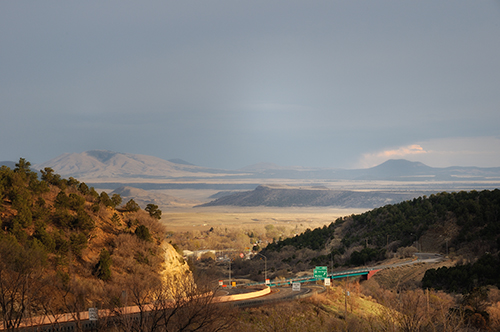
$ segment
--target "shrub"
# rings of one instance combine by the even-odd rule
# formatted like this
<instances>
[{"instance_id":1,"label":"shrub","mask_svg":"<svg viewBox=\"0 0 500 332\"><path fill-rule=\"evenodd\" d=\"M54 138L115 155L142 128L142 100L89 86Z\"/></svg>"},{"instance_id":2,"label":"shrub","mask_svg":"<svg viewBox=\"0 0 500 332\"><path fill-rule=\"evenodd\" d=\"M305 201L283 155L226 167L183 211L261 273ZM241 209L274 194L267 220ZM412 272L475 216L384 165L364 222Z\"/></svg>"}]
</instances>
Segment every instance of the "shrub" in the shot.
<instances>
[{"instance_id":1,"label":"shrub","mask_svg":"<svg viewBox=\"0 0 500 332\"><path fill-rule=\"evenodd\" d=\"M83 210L79 210L77 214L77 216L73 221L73 227L87 233L93 229L95 228L95 223L93 219Z\"/></svg>"},{"instance_id":2,"label":"shrub","mask_svg":"<svg viewBox=\"0 0 500 332\"><path fill-rule=\"evenodd\" d=\"M68 204L70 208L76 211L77 210L83 208L83 207L85 203L85 198L77 194L73 193L72 192L69 196L69 199Z\"/></svg>"},{"instance_id":3,"label":"shrub","mask_svg":"<svg viewBox=\"0 0 500 332\"><path fill-rule=\"evenodd\" d=\"M56 195L55 206L57 208L69 208L70 204L70 200L69 198L63 190L62 190Z\"/></svg>"},{"instance_id":4,"label":"shrub","mask_svg":"<svg viewBox=\"0 0 500 332\"><path fill-rule=\"evenodd\" d=\"M150 216L156 219L160 220L161 218L162 211L159 209L157 205L153 204L148 204L145 209L149 214Z\"/></svg>"},{"instance_id":5,"label":"shrub","mask_svg":"<svg viewBox=\"0 0 500 332\"><path fill-rule=\"evenodd\" d=\"M77 256L81 257L82 252L87 246L87 238L84 234L80 233L72 234L71 233L70 240L70 247L73 253Z\"/></svg>"},{"instance_id":6,"label":"shrub","mask_svg":"<svg viewBox=\"0 0 500 332\"><path fill-rule=\"evenodd\" d=\"M124 208L127 211L132 212L136 212L140 210L140 206L132 199L130 199L126 204Z\"/></svg>"},{"instance_id":7,"label":"shrub","mask_svg":"<svg viewBox=\"0 0 500 332\"><path fill-rule=\"evenodd\" d=\"M104 248L105 249L102 249L100 254L98 263L96 264L94 269L94 273L98 278L102 280L107 281L111 279L111 269L110 269L112 262L109 251Z\"/></svg>"},{"instance_id":8,"label":"shrub","mask_svg":"<svg viewBox=\"0 0 500 332\"><path fill-rule=\"evenodd\" d=\"M150 242L151 240L151 235L149 230L146 226L142 225L141 225L137 227L135 231L135 235L140 239L144 241Z\"/></svg>"}]
</instances>

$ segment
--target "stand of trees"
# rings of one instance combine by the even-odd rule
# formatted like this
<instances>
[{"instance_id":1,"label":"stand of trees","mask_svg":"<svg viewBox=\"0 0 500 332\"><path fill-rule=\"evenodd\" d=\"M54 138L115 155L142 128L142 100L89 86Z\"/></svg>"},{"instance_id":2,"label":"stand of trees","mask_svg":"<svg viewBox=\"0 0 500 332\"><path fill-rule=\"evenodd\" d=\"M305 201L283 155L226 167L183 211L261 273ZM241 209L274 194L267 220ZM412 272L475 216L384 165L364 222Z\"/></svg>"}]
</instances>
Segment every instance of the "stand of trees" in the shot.
<instances>
[{"instance_id":1,"label":"stand of trees","mask_svg":"<svg viewBox=\"0 0 500 332\"><path fill-rule=\"evenodd\" d=\"M272 243L264 250L271 256L279 256L281 261L288 264L299 262L292 257L284 257L284 253L289 252L294 256L299 257L298 251L309 252L308 259L312 265L324 264L334 261L336 265L362 265L385 259L387 252L414 246L419 250L419 241L423 235L430 233L441 233L439 252L446 253L451 250L475 257L485 252L496 253L500 247L500 189L491 190L449 193L444 192L378 208L361 214L340 218L328 226L307 231L294 237ZM446 225L458 230L455 234L447 234Z\"/></svg>"},{"instance_id":2,"label":"stand of trees","mask_svg":"<svg viewBox=\"0 0 500 332\"><path fill-rule=\"evenodd\" d=\"M436 269L431 269L427 270L422 281L422 286L426 288L441 289L446 291L466 294L470 292L475 288L491 285L500 287L500 259L498 255L486 254L473 263L461 264L451 267L443 267Z\"/></svg>"},{"instance_id":3,"label":"stand of trees","mask_svg":"<svg viewBox=\"0 0 500 332\"><path fill-rule=\"evenodd\" d=\"M432 227L443 225L446 221L454 223L460 230L457 236L450 241L449 245L457 249L465 247L475 241L484 241L483 250L491 252L498 250L500 235L500 189L492 190L448 193L444 192L427 197L425 196L393 205L389 205L358 215L353 215L347 218L349 224L343 233L342 244L347 247L365 242L377 247L382 247L395 240L399 241L399 246L404 247L414 244L420 237ZM444 241L442 251L445 252Z\"/></svg>"}]
</instances>

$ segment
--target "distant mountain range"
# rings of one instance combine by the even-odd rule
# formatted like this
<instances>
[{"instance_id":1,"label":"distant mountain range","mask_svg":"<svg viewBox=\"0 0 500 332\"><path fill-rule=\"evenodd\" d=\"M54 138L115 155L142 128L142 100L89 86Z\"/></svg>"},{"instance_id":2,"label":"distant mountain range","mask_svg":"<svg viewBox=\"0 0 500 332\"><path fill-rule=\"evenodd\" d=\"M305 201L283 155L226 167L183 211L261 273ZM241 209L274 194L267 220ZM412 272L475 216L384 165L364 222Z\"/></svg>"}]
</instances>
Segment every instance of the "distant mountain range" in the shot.
<instances>
[{"instance_id":1,"label":"distant mountain range","mask_svg":"<svg viewBox=\"0 0 500 332\"><path fill-rule=\"evenodd\" d=\"M67 153L43 163L35 165L31 169L38 171L48 167L65 178L73 177L97 188L104 188L109 191L113 190L125 198L136 198L142 206L152 202L164 208L197 206L215 206L222 205L245 206L331 206L357 208L373 208L396 203L416 197L442 191L450 191L492 189L500 188L500 168L460 167L434 168L419 162L413 162L406 160L389 160L375 167L363 169L311 168L303 167L286 167L269 163L261 163L234 170L224 170L197 166L180 159L165 160L151 156L99 150L93 150L80 153ZM158 193L157 190L172 190L175 189L200 190L205 194L195 195L197 200L188 200ZM11 168L15 167L16 161L0 162ZM286 186L275 186L279 183Z\"/></svg>"},{"instance_id":2,"label":"distant mountain range","mask_svg":"<svg viewBox=\"0 0 500 332\"><path fill-rule=\"evenodd\" d=\"M156 157L144 155L98 150L92 150L81 153L66 153L41 164L34 165L33 167L38 170L46 167L50 167L58 174L64 177L73 177L79 179L107 180L112 179L160 179L193 177L198 178L212 177L218 175L225 176L235 172L196 166L180 159L175 159L168 161Z\"/></svg>"},{"instance_id":3,"label":"distant mountain range","mask_svg":"<svg viewBox=\"0 0 500 332\"><path fill-rule=\"evenodd\" d=\"M93 150L80 153L66 153L41 164L33 165L33 169L38 170L50 167L57 173L64 177L73 177L84 180L107 181L115 179L143 179L141 180L186 178L199 179L204 178L287 179L358 180L418 181L500 181L500 167L489 168L471 167L456 167L438 168L430 167L422 163L405 160L389 160L375 167L363 169L313 168L299 167L286 167L268 163L261 163L245 167L238 170L223 170L197 166L180 159L165 160L151 156L99 150ZM2 162L11 168L16 162Z\"/></svg>"},{"instance_id":4,"label":"distant mountain range","mask_svg":"<svg viewBox=\"0 0 500 332\"><path fill-rule=\"evenodd\" d=\"M415 181L445 181L486 180L500 180L500 167L491 168L469 167L457 167L437 168L431 167L419 162L414 162L402 159L392 159L372 168L360 169L307 168L301 167L282 167L272 164L257 164L241 169L246 172L250 172L261 178L320 179L361 180Z\"/></svg>"}]
</instances>

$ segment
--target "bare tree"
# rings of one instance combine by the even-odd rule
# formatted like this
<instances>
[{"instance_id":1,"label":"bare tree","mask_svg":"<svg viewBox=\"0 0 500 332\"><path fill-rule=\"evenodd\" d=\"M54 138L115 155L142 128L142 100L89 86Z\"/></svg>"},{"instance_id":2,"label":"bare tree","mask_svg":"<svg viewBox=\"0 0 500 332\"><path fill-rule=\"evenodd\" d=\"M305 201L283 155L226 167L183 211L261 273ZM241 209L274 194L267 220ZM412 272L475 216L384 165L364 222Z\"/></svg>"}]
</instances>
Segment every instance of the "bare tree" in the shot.
<instances>
[{"instance_id":1,"label":"bare tree","mask_svg":"<svg viewBox=\"0 0 500 332\"><path fill-rule=\"evenodd\" d=\"M44 255L42 250L34 245L26 248L19 244L14 240L7 239L0 240L0 313L3 324L3 328L9 331L18 328L23 321L31 316L32 310L36 304L35 300L41 289L42 282Z\"/></svg>"},{"instance_id":2,"label":"bare tree","mask_svg":"<svg viewBox=\"0 0 500 332\"><path fill-rule=\"evenodd\" d=\"M117 316L117 322L121 330L137 332L156 331L200 331L215 332L229 330L235 320L235 312L228 306L217 302L215 298L215 292L205 287L195 285L189 275L177 277L172 277L161 281L150 278L148 282L144 282L145 278L138 278L128 285L127 296L132 305L115 309Z\"/></svg>"}]
</instances>

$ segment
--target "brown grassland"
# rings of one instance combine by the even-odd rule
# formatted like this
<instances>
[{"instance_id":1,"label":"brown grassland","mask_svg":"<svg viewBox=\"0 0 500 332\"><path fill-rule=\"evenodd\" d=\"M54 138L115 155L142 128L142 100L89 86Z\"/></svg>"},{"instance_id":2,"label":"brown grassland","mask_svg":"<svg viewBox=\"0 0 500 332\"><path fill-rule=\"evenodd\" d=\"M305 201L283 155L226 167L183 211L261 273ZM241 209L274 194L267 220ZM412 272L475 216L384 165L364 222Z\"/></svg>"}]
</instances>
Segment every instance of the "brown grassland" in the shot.
<instances>
[{"instance_id":1,"label":"brown grassland","mask_svg":"<svg viewBox=\"0 0 500 332\"><path fill-rule=\"evenodd\" d=\"M329 208L316 207L300 208L291 207L287 208L261 207L205 207L201 208L174 209L167 211L163 211L162 217L162 221L170 231L189 231L194 229L204 231L212 227L247 228L264 226L270 224L298 230L300 232L308 228L312 229L330 224L338 218L343 216L365 212L367 210L361 209L351 209Z\"/></svg>"},{"instance_id":2,"label":"brown grassland","mask_svg":"<svg viewBox=\"0 0 500 332\"><path fill-rule=\"evenodd\" d=\"M313 229L331 224L339 217L364 211L351 209L315 208L280 208L258 207L202 207L204 208L170 209L162 213L161 221L165 226L171 237L169 241L183 250L198 250L209 249L213 250L232 249L240 251L250 250L256 244L262 248L271 242L301 234L307 229Z\"/></svg>"}]
</instances>

